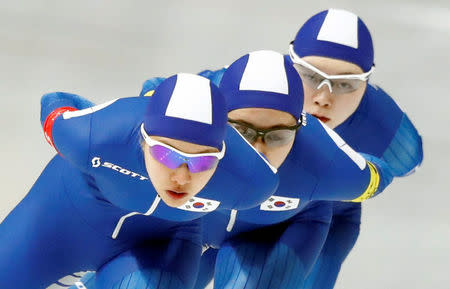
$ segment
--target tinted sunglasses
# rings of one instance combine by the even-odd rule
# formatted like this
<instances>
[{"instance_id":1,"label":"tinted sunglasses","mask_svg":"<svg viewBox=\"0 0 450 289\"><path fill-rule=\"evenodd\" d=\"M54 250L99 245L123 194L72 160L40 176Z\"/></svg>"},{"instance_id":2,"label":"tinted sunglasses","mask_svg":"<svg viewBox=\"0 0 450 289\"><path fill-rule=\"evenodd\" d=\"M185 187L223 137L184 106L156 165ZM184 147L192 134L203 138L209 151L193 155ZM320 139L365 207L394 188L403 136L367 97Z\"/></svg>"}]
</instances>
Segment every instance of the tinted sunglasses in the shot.
<instances>
[{"instance_id":1,"label":"tinted sunglasses","mask_svg":"<svg viewBox=\"0 0 450 289\"><path fill-rule=\"evenodd\" d=\"M176 149L168 145L151 138L146 132L143 123L141 126L141 133L146 143L148 144L150 153L153 158L162 164L171 169L177 168L183 164L186 163L190 172L196 173L209 170L213 168L218 164L219 160L223 158L226 148L224 141L221 152L209 153L189 154Z\"/></svg>"},{"instance_id":2,"label":"tinted sunglasses","mask_svg":"<svg viewBox=\"0 0 450 289\"><path fill-rule=\"evenodd\" d=\"M293 126L281 126L267 129L263 129L257 128L245 122L236 120L228 119L228 121L251 145L256 141L258 137L261 137L263 141L267 146L272 147L282 146L287 144L292 141L295 137L297 130L303 125L304 121L304 117L302 114L302 118L299 121L299 123Z\"/></svg>"}]
</instances>

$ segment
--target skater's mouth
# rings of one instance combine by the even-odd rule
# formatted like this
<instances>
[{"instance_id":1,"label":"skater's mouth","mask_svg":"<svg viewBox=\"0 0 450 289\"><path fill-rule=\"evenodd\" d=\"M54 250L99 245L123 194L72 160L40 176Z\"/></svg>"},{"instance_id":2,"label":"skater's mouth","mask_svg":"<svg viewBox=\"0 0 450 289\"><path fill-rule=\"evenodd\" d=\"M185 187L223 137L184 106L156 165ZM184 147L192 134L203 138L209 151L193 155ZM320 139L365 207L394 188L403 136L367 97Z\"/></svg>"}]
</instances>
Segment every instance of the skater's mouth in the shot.
<instances>
[{"instance_id":1,"label":"skater's mouth","mask_svg":"<svg viewBox=\"0 0 450 289\"><path fill-rule=\"evenodd\" d=\"M324 123L328 122L330 119L326 117L314 114L312 115Z\"/></svg>"},{"instance_id":2,"label":"skater's mouth","mask_svg":"<svg viewBox=\"0 0 450 289\"><path fill-rule=\"evenodd\" d=\"M183 198L188 195L186 194L188 193L176 191L172 190L166 190L167 195L173 199L178 200Z\"/></svg>"}]
</instances>

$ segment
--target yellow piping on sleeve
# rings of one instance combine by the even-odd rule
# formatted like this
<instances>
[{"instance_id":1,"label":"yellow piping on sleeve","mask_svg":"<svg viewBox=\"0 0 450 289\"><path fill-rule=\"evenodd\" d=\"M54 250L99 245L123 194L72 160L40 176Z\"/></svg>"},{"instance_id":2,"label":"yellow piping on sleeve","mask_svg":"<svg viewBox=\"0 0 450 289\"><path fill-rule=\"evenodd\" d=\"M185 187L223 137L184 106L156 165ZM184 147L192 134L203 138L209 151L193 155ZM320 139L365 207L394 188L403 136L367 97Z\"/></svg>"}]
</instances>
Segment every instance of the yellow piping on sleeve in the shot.
<instances>
[{"instance_id":1,"label":"yellow piping on sleeve","mask_svg":"<svg viewBox=\"0 0 450 289\"><path fill-rule=\"evenodd\" d=\"M367 161L368 166L370 171L370 181L368 186L364 193L357 198L349 201L351 202L362 202L370 198L374 195L378 188L380 180L380 177L376 167L371 162Z\"/></svg>"}]
</instances>

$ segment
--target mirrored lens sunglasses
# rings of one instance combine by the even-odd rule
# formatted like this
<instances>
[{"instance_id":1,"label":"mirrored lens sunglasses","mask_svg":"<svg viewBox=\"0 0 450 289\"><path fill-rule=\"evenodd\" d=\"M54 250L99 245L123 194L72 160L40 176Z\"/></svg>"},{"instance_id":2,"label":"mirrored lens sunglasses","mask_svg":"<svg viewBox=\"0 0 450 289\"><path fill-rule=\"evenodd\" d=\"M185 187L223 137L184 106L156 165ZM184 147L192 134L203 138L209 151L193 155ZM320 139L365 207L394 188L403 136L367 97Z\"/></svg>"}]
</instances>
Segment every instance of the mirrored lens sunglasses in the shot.
<instances>
[{"instance_id":1,"label":"mirrored lens sunglasses","mask_svg":"<svg viewBox=\"0 0 450 289\"><path fill-rule=\"evenodd\" d=\"M141 133L146 143L148 144L150 153L153 158L162 164L171 169L177 168L183 164L186 163L190 172L196 173L209 170L213 168L218 164L219 160L223 158L226 148L224 141L223 143L223 147L220 152L212 153L207 153L191 154L183 152L163 143L151 138L146 132L142 123L141 128Z\"/></svg>"}]
</instances>

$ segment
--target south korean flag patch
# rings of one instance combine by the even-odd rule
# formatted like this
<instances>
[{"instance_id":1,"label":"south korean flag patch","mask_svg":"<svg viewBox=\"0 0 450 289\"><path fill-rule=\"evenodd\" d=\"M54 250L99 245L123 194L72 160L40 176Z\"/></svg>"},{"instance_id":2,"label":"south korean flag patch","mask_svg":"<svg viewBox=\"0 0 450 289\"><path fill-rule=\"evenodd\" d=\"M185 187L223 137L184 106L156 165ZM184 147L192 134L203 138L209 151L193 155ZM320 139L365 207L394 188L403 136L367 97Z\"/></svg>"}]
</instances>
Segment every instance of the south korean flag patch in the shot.
<instances>
[{"instance_id":1,"label":"south korean flag patch","mask_svg":"<svg viewBox=\"0 0 450 289\"><path fill-rule=\"evenodd\" d=\"M184 204L176 208L183 210L195 212L210 212L216 210L217 208L220 204L220 202L218 201L207 199L197 197L193 197L188 201Z\"/></svg>"},{"instance_id":2,"label":"south korean flag patch","mask_svg":"<svg viewBox=\"0 0 450 289\"><path fill-rule=\"evenodd\" d=\"M260 205L260 210L267 211L283 211L292 210L297 208L300 202L300 199L296 198L292 198L277 196L274 195L265 201Z\"/></svg>"}]
</instances>

